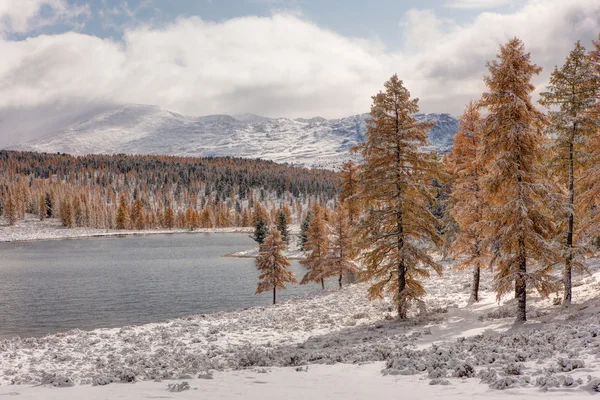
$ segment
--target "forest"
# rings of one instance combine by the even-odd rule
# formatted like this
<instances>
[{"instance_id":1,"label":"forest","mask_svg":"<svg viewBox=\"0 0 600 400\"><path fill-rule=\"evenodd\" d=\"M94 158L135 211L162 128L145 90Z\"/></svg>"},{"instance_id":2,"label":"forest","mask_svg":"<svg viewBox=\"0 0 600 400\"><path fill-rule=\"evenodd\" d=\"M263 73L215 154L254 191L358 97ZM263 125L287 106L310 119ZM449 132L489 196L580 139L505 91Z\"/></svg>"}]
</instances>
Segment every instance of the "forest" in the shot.
<instances>
[{"instance_id":1,"label":"forest","mask_svg":"<svg viewBox=\"0 0 600 400\"><path fill-rule=\"evenodd\" d=\"M0 212L6 216L10 224L14 224L27 213L39 215L40 219L59 217L66 227L78 226L104 229L205 228L254 225L255 213L265 214L265 220L275 220L278 209L284 209L291 219L301 219L306 206L315 201L325 204L335 198L337 191L337 175L331 171L281 165L268 161L237 158L189 158L166 156L92 155L77 157L64 154L0 151Z\"/></svg>"}]
</instances>

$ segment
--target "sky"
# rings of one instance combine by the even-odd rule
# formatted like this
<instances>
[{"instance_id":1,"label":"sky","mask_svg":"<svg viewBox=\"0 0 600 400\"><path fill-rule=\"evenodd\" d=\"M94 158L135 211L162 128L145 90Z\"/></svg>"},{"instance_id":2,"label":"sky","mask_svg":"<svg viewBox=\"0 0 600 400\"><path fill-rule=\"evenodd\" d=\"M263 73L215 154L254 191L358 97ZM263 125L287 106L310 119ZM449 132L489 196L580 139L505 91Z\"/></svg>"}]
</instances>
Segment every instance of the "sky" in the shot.
<instances>
[{"instance_id":1,"label":"sky","mask_svg":"<svg viewBox=\"0 0 600 400\"><path fill-rule=\"evenodd\" d=\"M215 0L0 0L0 129L0 135L7 136L6 127L34 126L37 121L66 118L108 105L130 103L152 104L189 115L253 113L273 117L341 117L369 111L372 96L382 89L384 82L396 72L414 97L420 97L421 112L445 112L460 116L467 101L478 98L484 89L485 62L494 58L500 45L515 36L522 39L534 62L545 68L534 84L542 90L554 66L562 64L577 39L588 48L600 33L600 0Z\"/></svg>"}]
</instances>

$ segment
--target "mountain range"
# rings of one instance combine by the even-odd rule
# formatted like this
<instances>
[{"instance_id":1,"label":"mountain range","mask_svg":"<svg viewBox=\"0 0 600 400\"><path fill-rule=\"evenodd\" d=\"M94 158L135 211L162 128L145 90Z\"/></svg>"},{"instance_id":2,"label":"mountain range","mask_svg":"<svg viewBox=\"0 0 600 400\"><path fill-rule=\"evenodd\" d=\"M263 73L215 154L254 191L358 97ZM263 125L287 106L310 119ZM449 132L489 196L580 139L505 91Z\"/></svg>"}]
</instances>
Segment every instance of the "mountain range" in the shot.
<instances>
[{"instance_id":1,"label":"mountain range","mask_svg":"<svg viewBox=\"0 0 600 400\"><path fill-rule=\"evenodd\" d=\"M61 152L75 155L94 154L156 154L190 156L232 156L264 159L313 167L336 168L351 156L348 151L350 147L365 140L366 122L370 114L361 114L338 119L326 119L319 117L307 119L271 118L250 114L234 115L212 115L200 117L192 117L167 110L157 106L130 104L99 111L67 125L37 139L14 146L9 149L45 152ZM416 114L416 118L423 121L430 121L436 124L429 132L430 148L445 152L451 149L454 135L458 129L458 120L449 114Z\"/></svg>"}]
</instances>

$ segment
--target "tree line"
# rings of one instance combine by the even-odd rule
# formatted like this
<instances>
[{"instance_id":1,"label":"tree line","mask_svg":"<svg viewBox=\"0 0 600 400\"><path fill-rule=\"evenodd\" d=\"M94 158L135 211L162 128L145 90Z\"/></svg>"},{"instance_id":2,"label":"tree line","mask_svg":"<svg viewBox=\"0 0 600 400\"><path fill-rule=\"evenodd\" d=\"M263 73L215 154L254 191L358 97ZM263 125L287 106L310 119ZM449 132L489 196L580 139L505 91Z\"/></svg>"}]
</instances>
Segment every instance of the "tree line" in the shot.
<instances>
[{"instance_id":1,"label":"tree line","mask_svg":"<svg viewBox=\"0 0 600 400\"><path fill-rule=\"evenodd\" d=\"M278 164L268 161L226 157L189 158L169 156L93 155L77 157L64 154L0 151L0 211L12 225L29 214L38 215L40 219L59 218L66 227L86 227L108 229L188 229L239 226L253 226L257 213L265 212L265 220L275 220L279 209L287 207L290 220L302 220L308 206L314 202L326 204L335 198L337 191L337 176L333 171L310 169Z\"/></svg>"}]
</instances>

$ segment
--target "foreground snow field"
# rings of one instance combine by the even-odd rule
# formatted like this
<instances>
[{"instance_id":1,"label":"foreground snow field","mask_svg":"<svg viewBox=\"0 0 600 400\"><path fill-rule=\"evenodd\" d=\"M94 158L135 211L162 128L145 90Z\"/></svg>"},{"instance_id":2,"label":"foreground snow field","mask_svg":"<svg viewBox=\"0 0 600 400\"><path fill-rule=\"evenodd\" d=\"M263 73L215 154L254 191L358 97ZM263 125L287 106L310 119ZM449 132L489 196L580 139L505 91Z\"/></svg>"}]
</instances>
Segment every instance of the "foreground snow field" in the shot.
<instances>
[{"instance_id":1,"label":"foreground snow field","mask_svg":"<svg viewBox=\"0 0 600 400\"><path fill-rule=\"evenodd\" d=\"M575 305L567 310L552 305L552 299L540 299L531 294L529 305L529 323L514 326L513 300L509 300L499 308L491 291L489 273L484 273L481 303L468 306L470 271L453 271L446 262L444 278L434 277L428 281L424 307L414 309L410 321L393 320L393 305L386 299L368 303L365 283L295 299L272 307L256 307L233 312L194 316L140 326L88 331L75 330L39 338L0 340L0 396L15 394L24 399L189 398L233 399L304 398L392 398L417 399L440 397L446 399L483 398L513 398L583 396L600 389L600 298L600 272L598 260L593 260L591 274L577 277L574 292Z\"/></svg>"}]
</instances>

